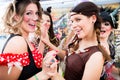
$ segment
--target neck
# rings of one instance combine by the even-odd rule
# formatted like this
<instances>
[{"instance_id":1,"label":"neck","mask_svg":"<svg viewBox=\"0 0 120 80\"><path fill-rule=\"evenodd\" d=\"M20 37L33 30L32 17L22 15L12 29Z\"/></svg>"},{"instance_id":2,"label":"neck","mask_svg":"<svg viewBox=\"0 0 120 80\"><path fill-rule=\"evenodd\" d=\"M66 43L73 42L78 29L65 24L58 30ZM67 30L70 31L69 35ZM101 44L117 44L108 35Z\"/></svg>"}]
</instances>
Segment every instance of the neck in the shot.
<instances>
[{"instance_id":1,"label":"neck","mask_svg":"<svg viewBox=\"0 0 120 80\"><path fill-rule=\"evenodd\" d=\"M100 38L100 42L107 42L108 38L107 37L105 38Z\"/></svg>"},{"instance_id":2,"label":"neck","mask_svg":"<svg viewBox=\"0 0 120 80\"><path fill-rule=\"evenodd\" d=\"M91 46L97 46L98 44L97 40L95 39L83 39L85 40L81 40L79 44L79 48L84 49Z\"/></svg>"}]
</instances>

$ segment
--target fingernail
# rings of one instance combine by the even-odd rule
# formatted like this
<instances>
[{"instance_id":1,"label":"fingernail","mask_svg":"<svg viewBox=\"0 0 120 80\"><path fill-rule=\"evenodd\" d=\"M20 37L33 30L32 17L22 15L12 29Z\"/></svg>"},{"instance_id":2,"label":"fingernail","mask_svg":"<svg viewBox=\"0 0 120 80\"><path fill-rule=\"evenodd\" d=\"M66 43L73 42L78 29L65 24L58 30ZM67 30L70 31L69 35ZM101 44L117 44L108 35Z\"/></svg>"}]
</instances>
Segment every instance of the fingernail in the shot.
<instances>
[{"instance_id":1,"label":"fingernail","mask_svg":"<svg viewBox=\"0 0 120 80\"><path fill-rule=\"evenodd\" d=\"M60 61L58 60L55 61L58 63L60 63Z\"/></svg>"},{"instance_id":2,"label":"fingernail","mask_svg":"<svg viewBox=\"0 0 120 80\"><path fill-rule=\"evenodd\" d=\"M53 56L56 56L56 54L53 54Z\"/></svg>"}]
</instances>

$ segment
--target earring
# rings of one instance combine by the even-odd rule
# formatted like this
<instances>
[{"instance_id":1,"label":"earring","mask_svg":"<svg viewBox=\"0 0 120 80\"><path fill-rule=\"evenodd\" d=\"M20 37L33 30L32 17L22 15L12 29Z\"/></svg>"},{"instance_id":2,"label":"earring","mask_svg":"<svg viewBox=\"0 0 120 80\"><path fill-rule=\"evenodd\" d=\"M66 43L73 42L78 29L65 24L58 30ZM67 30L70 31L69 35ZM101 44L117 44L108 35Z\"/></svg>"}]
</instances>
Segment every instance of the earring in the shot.
<instances>
[{"instance_id":1,"label":"earring","mask_svg":"<svg viewBox=\"0 0 120 80\"><path fill-rule=\"evenodd\" d=\"M93 24L96 22L92 21Z\"/></svg>"}]
</instances>

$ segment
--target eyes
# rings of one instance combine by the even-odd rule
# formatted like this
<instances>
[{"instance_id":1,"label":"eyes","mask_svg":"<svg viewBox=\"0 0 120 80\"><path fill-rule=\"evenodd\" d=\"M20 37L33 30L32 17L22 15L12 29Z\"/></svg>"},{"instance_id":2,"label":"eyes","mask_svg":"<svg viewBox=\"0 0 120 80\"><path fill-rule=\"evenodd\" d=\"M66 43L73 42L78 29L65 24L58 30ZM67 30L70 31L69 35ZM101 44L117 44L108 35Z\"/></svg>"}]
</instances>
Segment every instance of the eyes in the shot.
<instances>
[{"instance_id":1,"label":"eyes","mask_svg":"<svg viewBox=\"0 0 120 80\"><path fill-rule=\"evenodd\" d=\"M109 22L104 22L103 24L106 26L111 26Z\"/></svg>"},{"instance_id":2,"label":"eyes","mask_svg":"<svg viewBox=\"0 0 120 80\"><path fill-rule=\"evenodd\" d=\"M31 16L35 14L35 15L39 16L39 12L35 12L35 13L32 11L28 11L24 14L30 16Z\"/></svg>"},{"instance_id":3,"label":"eyes","mask_svg":"<svg viewBox=\"0 0 120 80\"><path fill-rule=\"evenodd\" d=\"M74 20L70 20L70 23L76 22L80 22L82 20L79 18L75 18Z\"/></svg>"},{"instance_id":4,"label":"eyes","mask_svg":"<svg viewBox=\"0 0 120 80\"><path fill-rule=\"evenodd\" d=\"M43 20L43 19L39 22L44 23L45 22L50 23L50 20Z\"/></svg>"}]
</instances>

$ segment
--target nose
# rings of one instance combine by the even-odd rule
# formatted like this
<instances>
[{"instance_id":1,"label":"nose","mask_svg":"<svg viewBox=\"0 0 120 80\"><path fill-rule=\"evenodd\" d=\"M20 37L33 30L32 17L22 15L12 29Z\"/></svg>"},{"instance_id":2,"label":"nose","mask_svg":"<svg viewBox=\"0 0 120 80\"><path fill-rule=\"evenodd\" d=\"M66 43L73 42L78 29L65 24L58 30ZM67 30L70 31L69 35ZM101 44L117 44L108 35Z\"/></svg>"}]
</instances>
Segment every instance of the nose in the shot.
<instances>
[{"instance_id":1,"label":"nose","mask_svg":"<svg viewBox=\"0 0 120 80\"><path fill-rule=\"evenodd\" d=\"M38 15L34 14L33 16L33 20L36 21L38 21L39 18Z\"/></svg>"},{"instance_id":2,"label":"nose","mask_svg":"<svg viewBox=\"0 0 120 80\"><path fill-rule=\"evenodd\" d=\"M102 22L101 27L102 28L106 27L105 26Z\"/></svg>"},{"instance_id":3,"label":"nose","mask_svg":"<svg viewBox=\"0 0 120 80\"><path fill-rule=\"evenodd\" d=\"M71 24L71 28L76 28L77 26L77 22L72 22Z\"/></svg>"}]
</instances>

